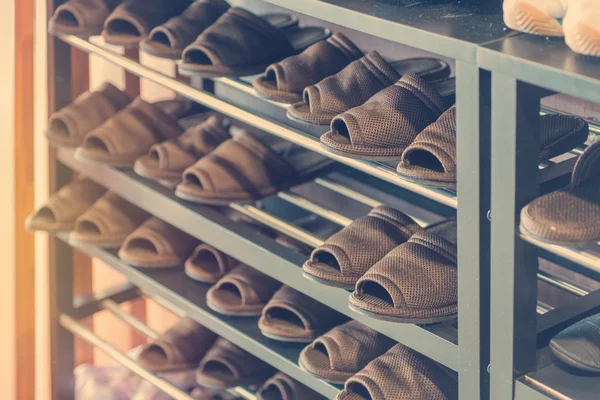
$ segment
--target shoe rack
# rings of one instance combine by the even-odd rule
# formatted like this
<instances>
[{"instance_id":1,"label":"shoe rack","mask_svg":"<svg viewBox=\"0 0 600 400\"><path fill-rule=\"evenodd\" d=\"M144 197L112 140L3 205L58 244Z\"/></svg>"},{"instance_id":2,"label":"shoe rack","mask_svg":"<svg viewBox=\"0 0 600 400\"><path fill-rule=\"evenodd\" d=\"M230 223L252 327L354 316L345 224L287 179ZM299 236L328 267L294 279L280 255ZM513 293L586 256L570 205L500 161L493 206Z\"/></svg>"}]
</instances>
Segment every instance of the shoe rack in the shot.
<instances>
[{"instance_id":1,"label":"shoe rack","mask_svg":"<svg viewBox=\"0 0 600 400\"><path fill-rule=\"evenodd\" d=\"M508 31L503 24L500 2L430 2L402 5L387 0L265 0L262 8L276 6L368 35L455 60L458 137L458 183L456 192L419 185L400 178L392 165L354 160L331 154L321 148L318 138L323 132L292 122L285 117L286 106L260 98L246 80L225 78L185 81L169 77L132 58L111 51L96 40L65 36L49 37L49 110L54 111L71 102L70 46L96 55L139 77L143 77L211 109L338 161L342 171L318 177L302 196L294 191L282 192L260 205L229 204L230 208L312 248L321 245L323 238L290 222L289 214L314 215L343 227L357 214L381 203L406 205L424 225L442 217L458 217L458 274L459 305L458 322L421 326L380 321L355 313L348 308L348 291L325 287L301 276L305 257L227 217L221 210L182 201L174 196L173 191L129 172L76 160L70 149L58 149L49 168L53 191L70 181L73 170L82 173L148 212L291 287L363 323L459 373L460 400L498 399L524 398L543 399L545 395L522 375L535 369L535 340L539 330L538 342L574 315L567 307L550 310L537 303L537 278L558 287L567 287L582 295L581 314L591 310L594 297L551 274L538 274L533 239L519 237L517 219L520 208L537 195L538 170L543 183L569 174L572 162L537 164L537 153L517 151L522 146L532 147L531 139L540 111L539 98L546 93L532 85L600 102L600 64L571 56L572 63L561 61L559 48L553 66L545 53L535 56L537 47L525 36ZM138 269L121 262L115 252L89 247L80 250L103 261L127 278L130 284L84 298L74 298L72 251L63 234L54 235L51 246L53 399L73 398L74 336L79 336L176 399L192 399L189 395L147 370L86 328L78 321L106 309L150 339L157 334L115 305L145 295L178 315L188 316L331 400L341 388L324 382L300 369L297 363L300 350L262 337L254 318L235 319L219 316L207 307L205 297L208 287L188 279L181 269L165 270ZM539 245L545 253L580 264L584 268L600 270L600 259L574 250ZM234 391L245 400L255 398L242 387ZM49 1L48 16L63 0ZM536 310L546 311L536 323ZM549 47L554 43L537 43Z\"/></svg>"}]
</instances>

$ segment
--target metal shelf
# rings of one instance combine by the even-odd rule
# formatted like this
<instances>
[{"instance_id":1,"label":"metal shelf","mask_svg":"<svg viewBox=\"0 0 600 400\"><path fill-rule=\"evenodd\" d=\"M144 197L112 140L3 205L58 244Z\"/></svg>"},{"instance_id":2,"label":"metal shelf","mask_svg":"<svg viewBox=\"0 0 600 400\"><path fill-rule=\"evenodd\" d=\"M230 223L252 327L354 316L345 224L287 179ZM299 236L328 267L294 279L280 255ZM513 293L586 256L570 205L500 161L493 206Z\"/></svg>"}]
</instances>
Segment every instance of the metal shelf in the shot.
<instances>
[{"instance_id":1,"label":"metal shelf","mask_svg":"<svg viewBox=\"0 0 600 400\"><path fill-rule=\"evenodd\" d=\"M522 233L519 235L523 240L564 259L574 262L595 272L600 272L600 243L593 243L581 249L549 244Z\"/></svg>"},{"instance_id":2,"label":"metal shelf","mask_svg":"<svg viewBox=\"0 0 600 400\"><path fill-rule=\"evenodd\" d=\"M265 0L268 2L300 13L385 39L460 60L475 63L478 45L503 38L510 34L503 23L502 18L501 2L497 0L489 1L479 1L467 0L458 2L441 0L415 1L405 2L378 0L365 1L361 0Z\"/></svg>"},{"instance_id":3,"label":"metal shelf","mask_svg":"<svg viewBox=\"0 0 600 400\"><path fill-rule=\"evenodd\" d=\"M226 115L313 151L356 169L450 207L457 208L457 201L456 194L446 190L427 187L403 179L396 172L394 167L381 163L361 161L339 156L331 153L322 148L317 137L270 118L260 116L255 113L225 101L212 94L194 87L177 79L169 77L149 67L143 65L125 56L118 54L90 41L72 36L58 36L61 40L88 53L95 54L115 64L136 75L150 80L156 83L169 88L178 94ZM219 83L230 85L236 89L240 89L240 81L228 79L220 79ZM254 94L256 101L265 101Z\"/></svg>"},{"instance_id":4,"label":"metal shelf","mask_svg":"<svg viewBox=\"0 0 600 400\"><path fill-rule=\"evenodd\" d=\"M74 159L72 150L60 149L57 156L62 163L92 179L161 219L221 250L235 258L316 299L334 309L366 324L376 330L455 370L459 368L458 360L457 329L447 324L421 326L406 324L400 324L373 319L353 312L348 307L349 293L341 289L329 288L323 290L323 285L302 277L301 267L306 257L285 247L245 226L234 222L223 214L210 207L193 204L176 198L171 190L140 177L129 171L120 171L104 165L81 162Z\"/></svg>"}]
</instances>

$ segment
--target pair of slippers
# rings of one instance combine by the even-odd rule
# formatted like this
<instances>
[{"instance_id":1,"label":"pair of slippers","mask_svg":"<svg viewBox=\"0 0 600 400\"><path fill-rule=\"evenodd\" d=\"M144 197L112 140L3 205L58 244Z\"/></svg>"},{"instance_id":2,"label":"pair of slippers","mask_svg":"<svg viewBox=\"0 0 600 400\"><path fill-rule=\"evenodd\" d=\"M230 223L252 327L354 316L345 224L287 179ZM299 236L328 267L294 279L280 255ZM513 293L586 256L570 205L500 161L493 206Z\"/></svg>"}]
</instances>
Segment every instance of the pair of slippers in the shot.
<instances>
[{"instance_id":1,"label":"pair of slippers","mask_svg":"<svg viewBox=\"0 0 600 400\"><path fill-rule=\"evenodd\" d=\"M141 366L155 373L161 373L196 369L196 377L197 383L203 386L203 390L195 391L201 393L208 391L214 396L214 390L227 389L239 386L260 386L257 392L257 398L261 400L294 400L317 399L323 398L310 389L282 373L276 373L272 367L226 340L219 337L211 331L189 318L185 317L154 341L144 348L138 359Z\"/></svg>"},{"instance_id":2,"label":"pair of slippers","mask_svg":"<svg viewBox=\"0 0 600 400\"><path fill-rule=\"evenodd\" d=\"M304 276L324 284L354 291L350 297L350 308L357 312L379 319L404 323L424 324L455 320L457 313L457 233L455 220L447 220L422 229L414 220L399 211L384 205L375 208L367 215L359 218L327 240L312 252L310 259L303 266Z\"/></svg>"}]
</instances>

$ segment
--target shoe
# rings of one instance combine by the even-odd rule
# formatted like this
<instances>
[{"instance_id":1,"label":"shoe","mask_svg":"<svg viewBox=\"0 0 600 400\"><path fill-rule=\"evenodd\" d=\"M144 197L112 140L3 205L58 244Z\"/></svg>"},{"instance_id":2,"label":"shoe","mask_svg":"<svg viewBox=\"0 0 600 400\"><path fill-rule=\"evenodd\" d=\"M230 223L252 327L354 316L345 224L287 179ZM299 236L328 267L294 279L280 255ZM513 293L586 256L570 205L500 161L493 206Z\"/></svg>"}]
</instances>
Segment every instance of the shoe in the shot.
<instances>
[{"instance_id":1,"label":"shoe","mask_svg":"<svg viewBox=\"0 0 600 400\"><path fill-rule=\"evenodd\" d=\"M563 28L561 24L561 20L566 14L569 3L569 0L505 0L503 4L504 18L505 24L510 28L519 31L544 36L551 36L560 37L564 36Z\"/></svg>"}]
</instances>

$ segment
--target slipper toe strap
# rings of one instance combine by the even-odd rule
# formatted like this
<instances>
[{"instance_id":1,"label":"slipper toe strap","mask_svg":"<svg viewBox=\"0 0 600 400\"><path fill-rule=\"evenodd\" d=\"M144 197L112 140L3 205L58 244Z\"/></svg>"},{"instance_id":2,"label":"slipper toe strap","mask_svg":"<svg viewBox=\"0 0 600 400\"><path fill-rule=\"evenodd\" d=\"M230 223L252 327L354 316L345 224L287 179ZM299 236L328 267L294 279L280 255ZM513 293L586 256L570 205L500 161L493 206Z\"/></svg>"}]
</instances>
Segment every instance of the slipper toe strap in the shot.
<instances>
[{"instance_id":1,"label":"slipper toe strap","mask_svg":"<svg viewBox=\"0 0 600 400\"><path fill-rule=\"evenodd\" d=\"M83 221L89 222L96 226L102 235L110 234L119 235L131 233L138 225L148 218L149 214L111 192L110 191L94 203L92 207L89 209L77 219L77 224Z\"/></svg>"},{"instance_id":2,"label":"slipper toe strap","mask_svg":"<svg viewBox=\"0 0 600 400\"><path fill-rule=\"evenodd\" d=\"M267 302L280 285L280 283L274 279L253 268L242 264L233 270L219 281L218 285L219 287L225 283L229 283L235 285L238 289L242 298L242 304L249 305L263 304Z\"/></svg>"},{"instance_id":3,"label":"slipper toe strap","mask_svg":"<svg viewBox=\"0 0 600 400\"><path fill-rule=\"evenodd\" d=\"M216 334L189 318L183 318L164 333L155 341L151 344L159 347L165 352L167 359L170 363L186 363L190 361L199 360L210 348L217 338Z\"/></svg>"},{"instance_id":4,"label":"slipper toe strap","mask_svg":"<svg viewBox=\"0 0 600 400\"><path fill-rule=\"evenodd\" d=\"M124 1L113 11L105 22L105 26L111 31L111 23L115 21L122 20L129 22L138 30L139 36L144 37L148 35L151 29L165 22L170 18L180 14L190 5L191 0L154 0L152 7L145 7L144 2L130 1ZM121 32L113 29L111 33L116 34Z\"/></svg>"},{"instance_id":5,"label":"slipper toe strap","mask_svg":"<svg viewBox=\"0 0 600 400\"><path fill-rule=\"evenodd\" d=\"M172 141L166 141L152 146L149 153L152 158L158 160L158 167L160 171L180 171L184 169L195 162L198 159L184 150Z\"/></svg>"},{"instance_id":6,"label":"slipper toe strap","mask_svg":"<svg viewBox=\"0 0 600 400\"><path fill-rule=\"evenodd\" d=\"M60 13L65 11L71 13L76 19L80 27L93 26L101 26L104 21L109 15L113 8L108 6L110 2L106 2L102 0L89 0L84 2L80 1L69 1L56 9L55 16L59 16Z\"/></svg>"}]
</instances>

